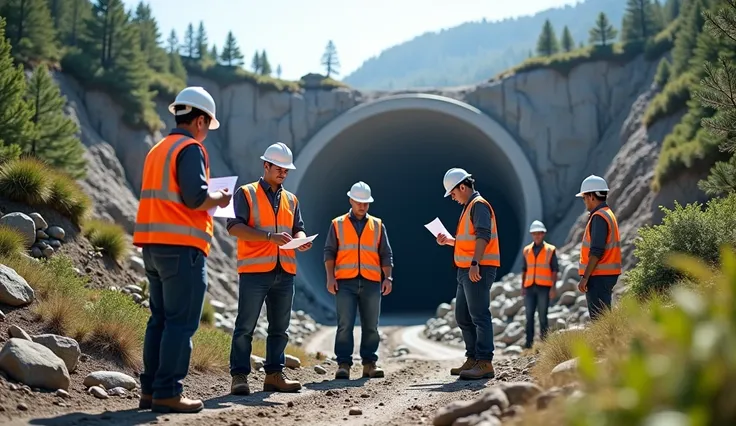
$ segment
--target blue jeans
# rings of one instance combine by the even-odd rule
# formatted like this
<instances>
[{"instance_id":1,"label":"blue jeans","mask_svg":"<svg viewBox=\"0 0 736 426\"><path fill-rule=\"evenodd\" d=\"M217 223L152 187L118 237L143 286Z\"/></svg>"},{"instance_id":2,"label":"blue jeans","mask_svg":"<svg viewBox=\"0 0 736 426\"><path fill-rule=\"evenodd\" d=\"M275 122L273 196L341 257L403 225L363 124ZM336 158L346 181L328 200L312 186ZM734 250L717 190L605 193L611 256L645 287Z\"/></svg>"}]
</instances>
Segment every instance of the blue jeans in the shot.
<instances>
[{"instance_id":1,"label":"blue jeans","mask_svg":"<svg viewBox=\"0 0 736 426\"><path fill-rule=\"evenodd\" d=\"M354 345L354 336L353 332L356 316L356 310L359 310L361 326L361 335L360 354L363 364L374 363L378 360L377 352L380 341L378 330L378 324L380 312L381 294L381 283L367 280L361 277L352 279L344 280L338 280L338 290L336 296L336 305L338 324L334 348L338 364L346 363L352 366L353 362L352 357Z\"/></svg>"},{"instance_id":2,"label":"blue jeans","mask_svg":"<svg viewBox=\"0 0 736 426\"><path fill-rule=\"evenodd\" d=\"M612 300L612 295L613 289L617 282L618 275L599 275L589 277L588 282L588 288L585 294L588 307L589 315L591 320L596 320L606 310L611 308Z\"/></svg>"},{"instance_id":3,"label":"blue jeans","mask_svg":"<svg viewBox=\"0 0 736 426\"><path fill-rule=\"evenodd\" d=\"M148 245L143 247L142 254L149 285L149 300L151 313L145 334L143 352L144 371L140 376L142 394L151 394L156 399L174 398L183 392L182 381L188 373L192 347L191 338L199 326L205 295L207 290L206 259L205 253L196 248L184 246L164 245Z\"/></svg>"},{"instance_id":4,"label":"blue jeans","mask_svg":"<svg viewBox=\"0 0 736 426\"><path fill-rule=\"evenodd\" d=\"M550 301L550 295L551 287L534 284L525 289L526 293L524 297L526 316L526 347L531 348L534 339L535 329L535 312L539 313L540 333L541 340L546 337L548 330L548 309Z\"/></svg>"},{"instance_id":5,"label":"blue jeans","mask_svg":"<svg viewBox=\"0 0 736 426\"><path fill-rule=\"evenodd\" d=\"M266 345L266 357L264 367L266 373L280 372L284 369L285 357L284 352L289 340L287 331L290 324L292 303L294 294L294 276L278 268L274 271L263 273L239 273L239 289L238 310L233 335L230 358L230 372L232 376L239 374L249 374L251 370L250 355L251 357L253 335L262 306L266 303L268 325Z\"/></svg>"},{"instance_id":6,"label":"blue jeans","mask_svg":"<svg viewBox=\"0 0 736 426\"><path fill-rule=\"evenodd\" d=\"M466 349L466 357L478 360L492 360L494 355L493 329L490 308L490 289L495 279L497 268L490 266L480 266L481 281L473 283L469 277L469 268L458 268L457 273L458 286L456 296L455 316L458 326L461 330Z\"/></svg>"}]
</instances>

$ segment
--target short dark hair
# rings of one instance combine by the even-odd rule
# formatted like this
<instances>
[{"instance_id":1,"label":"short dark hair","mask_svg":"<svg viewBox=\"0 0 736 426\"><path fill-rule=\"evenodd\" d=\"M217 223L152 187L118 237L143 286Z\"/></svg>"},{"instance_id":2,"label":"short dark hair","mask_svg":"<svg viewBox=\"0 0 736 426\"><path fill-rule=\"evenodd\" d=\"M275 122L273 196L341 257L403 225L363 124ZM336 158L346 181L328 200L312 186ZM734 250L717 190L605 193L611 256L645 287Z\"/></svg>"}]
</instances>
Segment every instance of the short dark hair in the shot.
<instances>
[{"instance_id":1,"label":"short dark hair","mask_svg":"<svg viewBox=\"0 0 736 426\"><path fill-rule=\"evenodd\" d=\"M461 185L464 185L468 187L472 190L476 189L474 187L475 179L472 177L467 177L462 181L455 186L458 187Z\"/></svg>"},{"instance_id":2,"label":"short dark hair","mask_svg":"<svg viewBox=\"0 0 736 426\"><path fill-rule=\"evenodd\" d=\"M185 114L181 115L175 115L175 121L177 125L186 124L190 124L200 116L204 116L207 124L209 124L211 120L209 115L203 111L195 107L191 107L191 111ZM182 111L189 107L185 105L175 105L174 108L175 112Z\"/></svg>"},{"instance_id":3,"label":"short dark hair","mask_svg":"<svg viewBox=\"0 0 736 426\"><path fill-rule=\"evenodd\" d=\"M604 202L607 200L607 196L608 192L606 191L597 191L591 193L593 197L594 198L599 201Z\"/></svg>"}]
</instances>

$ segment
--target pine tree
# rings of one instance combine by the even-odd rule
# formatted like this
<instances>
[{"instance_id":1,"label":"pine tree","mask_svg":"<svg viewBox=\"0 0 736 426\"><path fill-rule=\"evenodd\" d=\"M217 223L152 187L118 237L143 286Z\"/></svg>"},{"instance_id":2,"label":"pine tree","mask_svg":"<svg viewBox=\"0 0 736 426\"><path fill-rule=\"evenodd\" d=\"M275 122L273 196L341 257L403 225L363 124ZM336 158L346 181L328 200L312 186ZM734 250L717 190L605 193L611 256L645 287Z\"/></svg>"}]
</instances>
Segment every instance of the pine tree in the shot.
<instances>
[{"instance_id":1,"label":"pine tree","mask_svg":"<svg viewBox=\"0 0 736 426\"><path fill-rule=\"evenodd\" d=\"M264 49L261 53L260 60L260 73L261 75L270 76L272 72L272 69L270 64L265 50Z\"/></svg>"},{"instance_id":2,"label":"pine tree","mask_svg":"<svg viewBox=\"0 0 736 426\"><path fill-rule=\"evenodd\" d=\"M200 21L198 29L196 34L195 41L195 55L200 61L206 58L208 54L208 37L202 21Z\"/></svg>"},{"instance_id":3,"label":"pine tree","mask_svg":"<svg viewBox=\"0 0 736 426\"><path fill-rule=\"evenodd\" d=\"M542 31L538 39L536 51L539 56L551 56L559 51L559 44L552 25L548 18L544 24Z\"/></svg>"},{"instance_id":4,"label":"pine tree","mask_svg":"<svg viewBox=\"0 0 736 426\"><path fill-rule=\"evenodd\" d=\"M224 47L220 56L222 63L229 66L242 66L244 62L244 56L241 51L236 39L230 30L227 35Z\"/></svg>"},{"instance_id":5,"label":"pine tree","mask_svg":"<svg viewBox=\"0 0 736 426\"><path fill-rule=\"evenodd\" d=\"M128 21L128 16L121 0L98 0L93 7L93 17L88 20L86 30L87 36L84 41L84 52L94 58L96 63L104 70L113 68L122 51L131 48L130 44L135 44L140 49L139 43L137 43Z\"/></svg>"},{"instance_id":6,"label":"pine tree","mask_svg":"<svg viewBox=\"0 0 736 426\"><path fill-rule=\"evenodd\" d=\"M187 77L187 73L186 69L183 64L181 56L178 52L168 53L169 67L169 72L183 81L186 81Z\"/></svg>"},{"instance_id":7,"label":"pine tree","mask_svg":"<svg viewBox=\"0 0 736 426\"><path fill-rule=\"evenodd\" d=\"M136 6L135 16L132 21L137 26L140 37L140 49L144 56L150 68L159 72L165 72L169 66L169 62L165 50L160 47L161 34L159 30L158 25L152 14L151 7L142 1Z\"/></svg>"},{"instance_id":8,"label":"pine tree","mask_svg":"<svg viewBox=\"0 0 736 426\"><path fill-rule=\"evenodd\" d=\"M618 32L609 21L605 13L600 12L595 25L589 32L590 37L589 42L594 45L606 46L613 43L617 36Z\"/></svg>"},{"instance_id":9,"label":"pine tree","mask_svg":"<svg viewBox=\"0 0 736 426\"><path fill-rule=\"evenodd\" d=\"M655 74L655 81L660 88L664 87L669 80L671 76L672 71L671 70L671 65L668 59L665 57L660 60L657 70Z\"/></svg>"},{"instance_id":10,"label":"pine tree","mask_svg":"<svg viewBox=\"0 0 736 426\"><path fill-rule=\"evenodd\" d=\"M671 22L675 20L679 16L680 12L681 4L681 0L668 0L664 8L665 18L667 22Z\"/></svg>"},{"instance_id":11,"label":"pine tree","mask_svg":"<svg viewBox=\"0 0 736 426\"><path fill-rule=\"evenodd\" d=\"M720 145L721 150L731 154L730 160L726 162L719 162L715 164L706 180L699 182L699 187L709 195L715 195L731 192L736 192L736 0L728 0L726 5L715 13L704 12L706 22L704 26L710 35L724 44L726 48L721 50L716 63L707 62L704 69L705 75L700 87L695 93L697 99L704 105L716 110L716 114L712 117L702 119L702 126L716 139L722 141Z\"/></svg>"},{"instance_id":12,"label":"pine tree","mask_svg":"<svg viewBox=\"0 0 736 426\"><path fill-rule=\"evenodd\" d=\"M654 19L656 26L661 29L665 27L667 22L664 8L660 2L660 0L653 0L652 7Z\"/></svg>"},{"instance_id":13,"label":"pine tree","mask_svg":"<svg viewBox=\"0 0 736 426\"><path fill-rule=\"evenodd\" d=\"M339 71L340 65L336 47L333 41L329 40L321 59L321 63L325 68L327 77L334 75L339 75Z\"/></svg>"},{"instance_id":14,"label":"pine tree","mask_svg":"<svg viewBox=\"0 0 736 426\"><path fill-rule=\"evenodd\" d=\"M622 38L623 42L642 41L654 36L661 29L652 0L628 0L622 26Z\"/></svg>"},{"instance_id":15,"label":"pine tree","mask_svg":"<svg viewBox=\"0 0 736 426\"><path fill-rule=\"evenodd\" d=\"M189 58L196 58L196 39L193 24L189 23L185 32L184 41L182 48L182 54Z\"/></svg>"},{"instance_id":16,"label":"pine tree","mask_svg":"<svg viewBox=\"0 0 736 426\"><path fill-rule=\"evenodd\" d=\"M0 16L0 123L2 123L2 131L0 131L0 162L16 156L20 153L20 146L27 144L32 136L31 111L23 98L25 91L25 78L22 64L15 66L11 54L11 44L5 36L6 20Z\"/></svg>"},{"instance_id":17,"label":"pine tree","mask_svg":"<svg viewBox=\"0 0 736 426\"><path fill-rule=\"evenodd\" d=\"M282 73L282 69L281 64L278 64L276 70L276 74L278 79L281 79Z\"/></svg>"},{"instance_id":18,"label":"pine tree","mask_svg":"<svg viewBox=\"0 0 736 426\"><path fill-rule=\"evenodd\" d=\"M568 26L564 26L561 40L562 46L563 51L568 52L572 51L575 47L575 43L569 30Z\"/></svg>"},{"instance_id":19,"label":"pine tree","mask_svg":"<svg viewBox=\"0 0 736 426\"><path fill-rule=\"evenodd\" d=\"M22 60L40 61L45 60L57 60L60 54L52 18L46 0L4 0L0 5L0 15L5 17L7 21L6 34L12 45L14 56Z\"/></svg>"},{"instance_id":20,"label":"pine tree","mask_svg":"<svg viewBox=\"0 0 736 426\"><path fill-rule=\"evenodd\" d=\"M213 45L209 52L209 57L213 58L216 64L219 64L219 55L218 50L216 44L213 44Z\"/></svg>"},{"instance_id":21,"label":"pine tree","mask_svg":"<svg viewBox=\"0 0 736 426\"><path fill-rule=\"evenodd\" d=\"M166 49L168 54L175 53L179 53L180 46L179 45L179 41L175 30L173 29L172 29L167 40L167 47Z\"/></svg>"},{"instance_id":22,"label":"pine tree","mask_svg":"<svg viewBox=\"0 0 736 426\"><path fill-rule=\"evenodd\" d=\"M252 68L254 73L259 74L261 69L261 59L260 55L258 51L255 51L253 58L252 57L251 68Z\"/></svg>"},{"instance_id":23,"label":"pine tree","mask_svg":"<svg viewBox=\"0 0 736 426\"><path fill-rule=\"evenodd\" d=\"M672 53L673 61L673 71L675 75L678 75L688 68L689 63L694 54L699 35L702 31L704 23L704 19L702 14L703 8L700 0L690 0L683 11L683 17L677 33Z\"/></svg>"},{"instance_id":24,"label":"pine tree","mask_svg":"<svg viewBox=\"0 0 736 426\"><path fill-rule=\"evenodd\" d=\"M27 102L31 109L32 115L31 121L34 125L34 134L29 145L21 147L23 151L37 157L77 178L83 177L86 163L83 157L84 149L81 142L76 136L79 129L75 121L64 114L64 108L66 100L61 94L59 88L53 80L45 64L35 68L28 85L26 96Z\"/></svg>"},{"instance_id":25,"label":"pine tree","mask_svg":"<svg viewBox=\"0 0 736 426\"><path fill-rule=\"evenodd\" d=\"M61 0L68 6L69 12L65 17L64 22L61 26L61 30L60 38L66 44L73 46L77 46L86 27L86 21L91 18L93 9L88 0Z\"/></svg>"}]
</instances>

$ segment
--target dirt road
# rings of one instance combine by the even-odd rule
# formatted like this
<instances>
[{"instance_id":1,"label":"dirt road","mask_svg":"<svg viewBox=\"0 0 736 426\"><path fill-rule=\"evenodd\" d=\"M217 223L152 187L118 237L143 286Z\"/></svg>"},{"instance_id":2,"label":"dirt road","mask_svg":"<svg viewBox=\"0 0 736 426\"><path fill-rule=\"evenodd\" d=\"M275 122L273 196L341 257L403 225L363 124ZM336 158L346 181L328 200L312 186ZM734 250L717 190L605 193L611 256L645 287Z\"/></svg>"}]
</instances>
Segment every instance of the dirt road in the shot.
<instances>
[{"instance_id":1,"label":"dirt road","mask_svg":"<svg viewBox=\"0 0 736 426\"><path fill-rule=\"evenodd\" d=\"M292 394L262 392L260 387L250 386L253 392L250 396L238 397L228 395L205 402L206 409L197 414L174 414L164 415L134 410L99 413L76 413L55 418L14 421L12 425L33 424L52 425L95 424L116 425L149 424L196 425L201 426L234 425L333 425L337 422L348 425L388 425L431 424L432 417L437 408L453 400L469 398L488 385L489 381L462 381L449 374L449 368L464 360L464 351L424 339L421 333L423 326L381 327L388 337L381 346L380 363L386 372L386 377L381 379L361 379L359 361L353 368L350 380L333 380L336 367L333 363L325 365L328 373L311 382L303 381L303 390ZM327 326L312 337L306 346L307 351L332 354L335 329ZM517 379L525 373L522 361L498 359L495 363L497 377L507 380ZM411 351L408 355L392 358L391 354L399 344L405 346ZM356 347L361 333L356 327Z\"/></svg>"}]
</instances>

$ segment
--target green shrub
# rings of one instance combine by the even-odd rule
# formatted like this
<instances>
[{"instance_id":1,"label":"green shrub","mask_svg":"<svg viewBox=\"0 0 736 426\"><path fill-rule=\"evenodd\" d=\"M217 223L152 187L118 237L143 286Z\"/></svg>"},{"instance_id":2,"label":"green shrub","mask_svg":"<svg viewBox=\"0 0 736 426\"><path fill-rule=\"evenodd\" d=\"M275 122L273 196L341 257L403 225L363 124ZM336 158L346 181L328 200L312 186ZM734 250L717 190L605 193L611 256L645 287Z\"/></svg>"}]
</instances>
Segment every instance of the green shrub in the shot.
<instances>
[{"instance_id":1,"label":"green shrub","mask_svg":"<svg viewBox=\"0 0 736 426\"><path fill-rule=\"evenodd\" d=\"M58 171L51 174L50 191L47 205L51 206L64 216L69 218L73 223L79 226L86 218L90 210L91 205L91 201L82 188L76 181L66 174Z\"/></svg>"},{"instance_id":2,"label":"green shrub","mask_svg":"<svg viewBox=\"0 0 736 426\"><path fill-rule=\"evenodd\" d=\"M85 237L89 239L90 243L94 246L100 249L116 261L120 261L127 252L128 246L125 230L117 224L101 220L90 220L84 223L83 230Z\"/></svg>"},{"instance_id":3,"label":"green shrub","mask_svg":"<svg viewBox=\"0 0 736 426\"><path fill-rule=\"evenodd\" d=\"M200 323L208 325L214 325L215 321L215 316L214 318L215 311L214 307L210 303L210 299L208 295L205 298L203 306L202 313L200 319Z\"/></svg>"},{"instance_id":4,"label":"green shrub","mask_svg":"<svg viewBox=\"0 0 736 426\"><path fill-rule=\"evenodd\" d=\"M25 242L24 237L13 228L4 225L0 225L0 257L10 257L15 256L23 252L25 247Z\"/></svg>"},{"instance_id":5,"label":"green shrub","mask_svg":"<svg viewBox=\"0 0 736 426\"><path fill-rule=\"evenodd\" d=\"M594 350L588 345L580 343L574 352L578 358L578 370L586 388L586 395L569 404L565 413L569 423L576 426L640 425L736 425L736 406L732 403L736 391L736 263L736 252L724 246L720 254L721 271L714 272L709 265L688 256L673 256L667 263L673 266L679 274L693 277L698 284L697 289L673 288L671 303L650 302L647 310L634 303L627 304L627 315L632 322L646 329L649 341L638 337L616 357L596 363Z\"/></svg>"},{"instance_id":6,"label":"green shrub","mask_svg":"<svg viewBox=\"0 0 736 426\"><path fill-rule=\"evenodd\" d=\"M674 20L654 37L648 40L644 50L645 58L649 60L654 60L661 57L664 54L669 51L674 47L674 43L677 31L679 27L680 19L679 17Z\"/></svg>"},{"instance_id":7,"label":"green shrub","mask_svg":"<svg viewBox=\"0 0 736 426\"><path fill-rule=\"evenodd\" d=\"M724 244L736 244L736 194L732 194L725 198L716 198L708 202L704 210L702 205L698 203L689 204L684 207L676 203L674 210L662 208L665 215L661 225L648 226L639 230L639 237L635 241L634 254L638 260L636 266L626 275L631 291L639 297L645 298L651 293L664 293L683 278L682 274L668 265L667 260L669 255L676 252L690 254L699 258L710 264L716 264L719 257L719 248Z\"/></svg>"},{"instance_id":8,"label":"green shrub","mask_svg":"<svg viewBox=\"0 0 736 426\"><path fill-rule=\"evenodd\" d=\"M667 84L671 75L671 66L669 60L666 58L662 58L659 63L657 68L655 77L655 81L658 86L663 87Z\"/></svg>"},{"instance_id":9,"label":"green shrub","mask_svg":"<svg viewBox=\"0 0 736 426\"><path fill-rule=\"evenodd\" d=\"M675 113L686 107L691 95L690 91L696 81L696 76L692 73L686 72L673 79L671 73L671 67L667 66L667 82L664 86L662 91L656 95L645 112L643 119L643 123L648 127L652 125L658 120ZM660 62L655 79L659 79L662 62Z\"/></svg>"},{"instance_id":10,"label":"green shrub","mask_svg":"<svg viewBox=\"0 0 736 426\"><path fill-rule=\"evenodd\" d=\"M0 194L10 200L35 206L43 205L48 201L50 193L49 167L40 161L29 157L25 157L14 161L7 162L0 167Z\"/></svg>"},{"instance_id":11,"label":"green shrub","mask_svg":"<svg viewBox=\"0 0 736 426\"><path fill-rule=\"evenodd\" d=\"M213 327L208 325L201 325L191 340L193 345L191 360L191 365L194 370L201 371L224 370L229 366L229 360L231 345L231 335Z\"/></svg>"}]
</instances>

